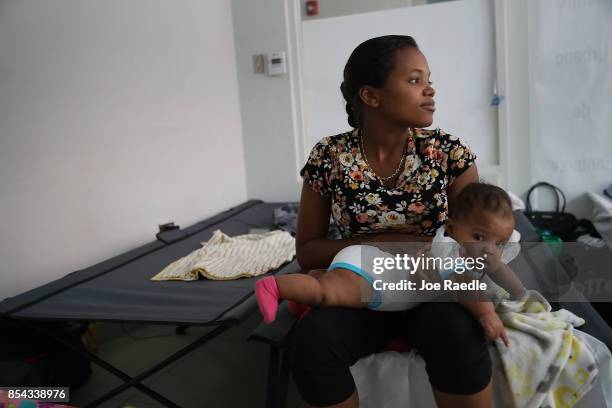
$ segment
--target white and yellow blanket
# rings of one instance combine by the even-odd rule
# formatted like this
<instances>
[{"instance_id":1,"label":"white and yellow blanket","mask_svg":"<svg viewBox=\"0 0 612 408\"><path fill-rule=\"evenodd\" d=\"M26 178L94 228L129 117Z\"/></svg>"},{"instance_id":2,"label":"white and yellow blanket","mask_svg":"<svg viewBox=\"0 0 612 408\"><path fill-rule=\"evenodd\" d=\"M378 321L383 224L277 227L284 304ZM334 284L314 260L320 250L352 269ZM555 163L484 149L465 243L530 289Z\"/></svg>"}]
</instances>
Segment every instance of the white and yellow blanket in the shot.
<instances>
[{"instance_id":1,"label":"white and yellow blanket","mask_svg":"<svg viewBox=\"0 0 612 408\"><path fill-rule=\"evenodd\" d=\"M573 329L586 323L583 319L563 309L551 313L551 306L541 294L535 291L529 291L521 301L503 300L496 309L505 327L510 343L508 349L499 338L496 343L513 396L516 407L534 408L538 407L557 408L566 408L573 407L593 386L598 374L597 365L593 354L588 347L575 336Z\"/></svg>"}]
</instances>

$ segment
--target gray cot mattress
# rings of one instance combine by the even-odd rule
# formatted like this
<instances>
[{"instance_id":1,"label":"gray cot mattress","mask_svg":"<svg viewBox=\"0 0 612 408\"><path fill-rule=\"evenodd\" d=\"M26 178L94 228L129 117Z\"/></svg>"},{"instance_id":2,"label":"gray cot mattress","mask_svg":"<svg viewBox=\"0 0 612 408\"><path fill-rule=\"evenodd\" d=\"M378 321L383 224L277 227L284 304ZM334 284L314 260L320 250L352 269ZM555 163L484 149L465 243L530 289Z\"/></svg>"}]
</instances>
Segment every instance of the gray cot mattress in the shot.
<instances>
[{"instance_id":1,"label":"gray cot mattress","mask_svg":"<svg viewBox=\"0 0 612 408\"><path fill-rule=\"evenodd\" d=\"M252 290L255 279L250 278L226 281L215 281L204 279L189 282L179 281L154 282L149 279L168 264L200 247L201 242L210 239L214 230L219 229L231 236L248 233L250 228L273 228L273 209L285 203L265 203L258 200L253 200L184 229L171 231L161 234L158 240L131 251L85 269L71 273L60 279L0 303L0 314L13 318L26 319L94 320L99 321L123 321L165 324L182 324L205 325L237 322L255 308ZM295 260L270 273L284 273L298 271L298 266Z\"/></svg>"}]
</instances>

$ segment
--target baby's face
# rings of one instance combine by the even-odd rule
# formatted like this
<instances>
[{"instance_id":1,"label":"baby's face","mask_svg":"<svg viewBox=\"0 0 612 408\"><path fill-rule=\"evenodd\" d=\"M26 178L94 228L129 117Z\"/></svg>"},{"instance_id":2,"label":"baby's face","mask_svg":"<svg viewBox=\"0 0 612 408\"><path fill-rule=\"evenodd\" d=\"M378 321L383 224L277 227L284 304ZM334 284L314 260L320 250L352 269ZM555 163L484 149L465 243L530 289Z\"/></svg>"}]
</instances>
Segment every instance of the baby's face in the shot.
<instances>
[{"instance_id":1,"label":"baby's face","mask_svg":"<svg viewBox=\"0 0 612 408\"><path fill-rule=\"evenodd\" d=\"M495 212L478 210L474 211L470 214L455 220L449 220L447 229L450 236L457 241L462 244L466 255L473 258L482 257L485 253L488 257L492 256L497 259L501 256L504 246L510 238L514 229L514 219L511 213Z\"/></svg>"}]
</instances>

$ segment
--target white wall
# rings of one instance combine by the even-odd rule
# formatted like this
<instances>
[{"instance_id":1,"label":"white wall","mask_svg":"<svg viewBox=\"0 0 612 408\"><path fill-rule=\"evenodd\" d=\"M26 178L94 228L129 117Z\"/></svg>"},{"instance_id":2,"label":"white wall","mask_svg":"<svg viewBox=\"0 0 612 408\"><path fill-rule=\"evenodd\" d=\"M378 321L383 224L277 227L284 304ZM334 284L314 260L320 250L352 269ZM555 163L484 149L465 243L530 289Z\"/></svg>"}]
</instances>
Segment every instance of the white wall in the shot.
<instances>
[{"instance_id":1,"label":"white wall","mask_svg":"<svg viewBox=\"0 0 612 408\"><path fill-rule=\"evenodd\" d=\"M157 224L171 220L185 226L247 200L231 9L227 0L185 0L178 2L167 0L46 1L16 0L0 2L0 232L0 299L11 296L155 239Z\"/></svg>"},{"instance_id":2,"label":"white wall","mask_svg":"<svg viewBox=\"0 0 612 408\"><path fill-rule=\"evenodd\" d=\"M415 5L424 4L426 0L378 0L374 1L370 0L318 0L318 14L315 16L308 16L306 13L306 0L300 0L302 19L307 20L362 13L387 9L397 8Z\"/></svg>"},{"instance_id":3,"label":"white wall","mask_svg":"<svg viewBox=\"0 0 612 408\"><path fill-rule=\"evenodd\" d=\"M292 0L268 0L264 2L257 2L250 0L232 0L238 81L240 89L240 98L248 194L249 198L259 198L268 201L295 201L299 199L298 169L304 160L296 150L298 136L300 131L298 114L299 102L296 98L294 90L297 85L297 58L291 45L295 27L288 23L294 18L293 13L297 13ZM263 74L255 74L253 67L253 55L276 51L287 51L289 74L271 77Z\"/></svg>"},{"instance_id":4,"label":"white wall","mask_svg":"<svg viewBox=\"0 0 612 408\"><path fill-rule=\"evenodd\" d=\"M573 0L540 0L531 4L530 13L533 21L530 39L530 58L532 70L530 78L530 87L532 94L532 139L531 150L539 153L533 163L533 182L542 178L560 187L569 199L568 209L580 216L589 215L591 204L585 193L589 191L599 193L612 182L612 61L609 56L609 51L612 46L612 0L577 1Z\"/></svg>"},{"instance_id":5,"label":"white wall","mask_svg":"<svg viewBox=\"0 0 612 408\"><path fill-rule=\"evenodd\" d=\"M411 6L415 6L458 0L318 0L318 14L315 16L308 16L306 13L306 4L307 0L300 0L301 16L303 20L309 20L369 12L374 11Z\"/></svg>"},{"instance_id":6,"label":"white wall","mask_svg":"<svg viewBox=\"0 0 612 408\"><path fill-rule=\"evenodd\" d=\"M538 55L537 47L538 30L545 30L545 35L556 37L554 24L559 24L558 29L567 29L566 34L583 45L586 50L594 49L600 53L605 63L609 64L606 42L610 37L593 18L589 13L598 12L597 18L605 20L612 14L612 2L605 0L580 1L572 0L546 0L546 4L563 15L564 21L552 17L550 13L537 17L535 6L544 6L545 1L531 2L527 0L495 0L496 12L498 18L497 43L499 66L500 92L506 95L506 100L500 108L501 157L508 165L502 172L511 191L524 196L528 188L537 181L550 181L565 191L568 199L568 210L580 217L590 217L590 205L585 198L585 191L599 191L611 182L609 170L612 166L609 137L602 129L609 129L610 115L604 109L610 98L610 72L587 58L571 77L543 85L541 81L559 76L567 68L560 64L546 65L547 61L561 58L578 49L576 44L560 39L543 41ZM539 209L552 209L553 196L543 191L534 197ZM555 148L548 152L542 151L541 143L546 140L554 140ZM570 127L564 131L549 131L560 123L569 123ZM593 105L584 113L582 107L585 103ZM590 155L594 160L584 160L584 154ZM603 51L589 43L593 40ZM575 84L574 77L581 77ZM546 21L538 23L538 17ZM570 89L580 89L579 93Z\"/></svg>"}]
</instances>

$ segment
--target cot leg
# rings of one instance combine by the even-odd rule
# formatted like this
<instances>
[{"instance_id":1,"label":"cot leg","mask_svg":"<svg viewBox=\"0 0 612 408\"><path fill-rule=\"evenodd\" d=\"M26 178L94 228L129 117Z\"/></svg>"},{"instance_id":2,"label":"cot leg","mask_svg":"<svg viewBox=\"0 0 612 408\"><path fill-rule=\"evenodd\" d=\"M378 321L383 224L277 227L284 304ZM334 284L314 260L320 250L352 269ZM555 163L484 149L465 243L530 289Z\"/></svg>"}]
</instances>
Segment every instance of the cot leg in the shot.
<instances>
[{"instance_id":1,"label":"cot leg","mask_svg":"<svg viewBox=\"0 0 612 408\"><path fill-rule=\"evenodd\" d=\"M164 406L170 408L180 408L180 406L164 397L141 383L145 379L172 363L191 352L203 344L211 340L231 327L222 325L207 333L147 370L136 376L132 377L99 357L83 349L76 348L62 335L53 331L21 319L21 323L45 335L58 341L84 356L94 363L123 380L123 384L110 391L93 401L85 405L86 408L90 408L95 407L109 400L116 395L131 387L135 387L140 391L159 402Z\"/></svg>"},{"instance_id":2,"label":"cot leg","mask_svg":"<svg viewBox=\"0 0 612 408\"><path fill-rule=\"evenodd\" d=\"M286 404L287 395L290 372L290 362L288 356L287 357L288 351L284 350L281 355L279 382L279 395L278 399L280 408L285 408Z\"/></svg>"},{"instance_id":3,"label":"cot leg","mask_svg":"<svg viewBox=\"0 0 612 408\"><path fill-rule=\"evenodd\" d=\"M285 351L271 345L270 351L266 405L267 408L284 408L286 405L286 401L289 377L289 361Z\"/></svg>"},{"instance_id":4,"label":"cot leg","mask_svg":"<svg viewBox=\"0 0 612 408\"><path fill-rule=\"evenodd\" d=\"M280 353L278 348L271 346L270 349L270 354L268 370L268 380L267 393L266 408L281 408L278 403L279 385L279 363Z\"/></svg>"}]
</instances>

